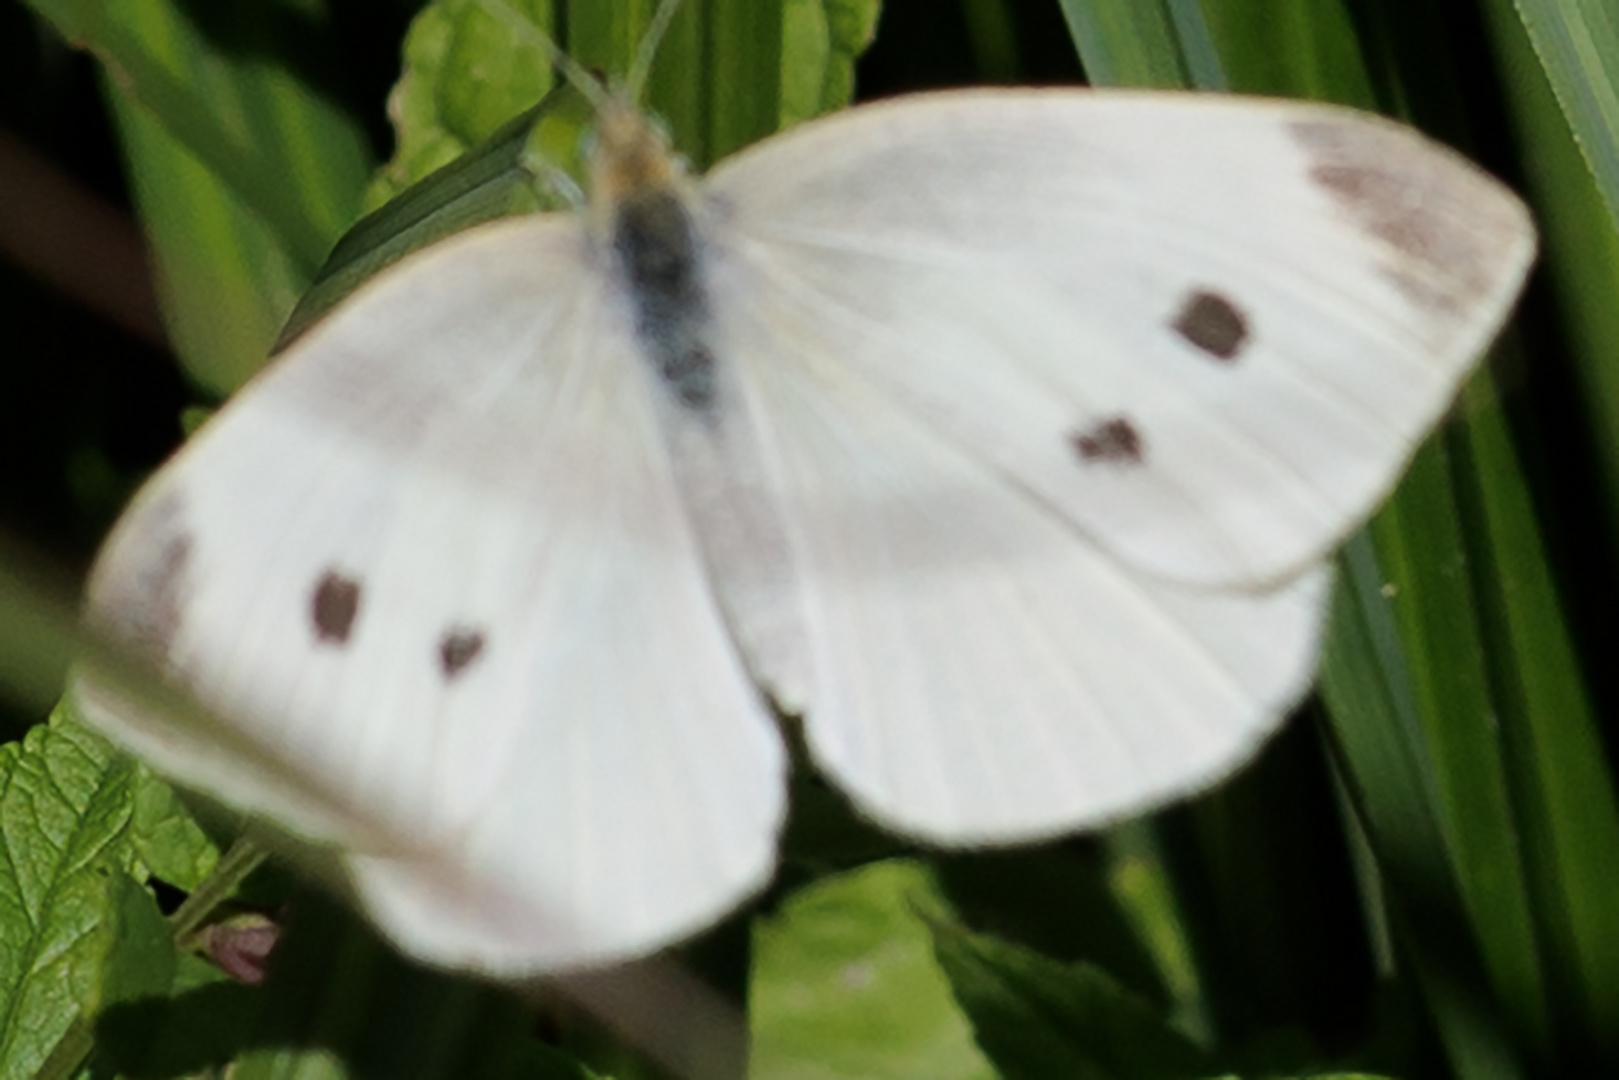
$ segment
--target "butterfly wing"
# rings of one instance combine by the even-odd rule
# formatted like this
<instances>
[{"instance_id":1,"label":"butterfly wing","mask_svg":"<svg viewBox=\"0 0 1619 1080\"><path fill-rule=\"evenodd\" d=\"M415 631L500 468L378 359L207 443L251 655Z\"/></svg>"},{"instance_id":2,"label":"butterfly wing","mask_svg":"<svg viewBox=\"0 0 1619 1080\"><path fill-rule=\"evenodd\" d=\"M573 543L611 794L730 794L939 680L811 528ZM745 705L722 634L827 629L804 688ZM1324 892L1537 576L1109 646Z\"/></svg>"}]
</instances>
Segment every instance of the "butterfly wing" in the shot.
<instances>
[{"instance_id":1,"label":"butterfly wing","mask_svg":"<svg viewBox=\"0 0 1619 1080\"><path fill-rule=\"evenodd\" d=\"M768 878L783 803L780 741L719 620L659 439L626 319L618 317L577 223L544 220L494 226L439 247L381 279L321 325L211 422L145 490L105 547L90 588L91 619L166 661L170 673L225 722L188 728L143 712L88 676L78 694L92 720L167 772L228 804L272 816L312 840L337 846L353 883L382 928L420 957L500 973L569 966L642 952L708 923Z\"/></svg>"},{"instance_id":2,"label":"butterfly wing","mask_svg":"<svg viewBox=\"0 0 1619 1080\"><path fill-rule=\"evenodd\" d=\"M1531 256L1534 235L1517 199L1458 157L1395 125L1328 107L1189 96L1066 91L935 94L831 117L741 154L706 180L704 211L721 354L732 356L802 574L767 606L801 610L803 689L790 693L818 761L879 821L943 843L999 842L1042 836L1140 811L1213 781L1251 752L1309 685L1329 580L1322 561L1387 491L1502 320Z\"/></svg>"},{"instance_id":3,"label":"butterfly wing","mask_svg":"<svg viewBox=\"0 0 1619 1080\"><path fill-rule=\"evenodd\" d=\"M746 391L759 430L755 451L774 463L784 534L797 559L797 593L776 599L777 610L800 605L805 685L777 696L800 709L811 753L863 809L884 825L936 842L967 844L1035 839L1132 814L1213 782L1251 753L1307 688L1313 671L1329 574L1320 566L1271 590L1216 590L1165 583L1118 560L945 434L820 362L812 331L766 304L731 307L721 321L722 355L748 357Z\"/></svg>"},{"instance_id":4,"label":"butterfly wing","mask_svg":"<svg viewBox=\"0 0 1619 1080\"><path fill-rule=\"evenodd\" d=\"M1123 561L1173 580L1214 585L1276 583L1321 558L1374 509L1500 325L1532 258L1534 231L1518 199L1462 158L1401 126L1333 107L1215 96L1093 91L993 91L933 95L869 107L803 126L729 160L705 182L719 263L746 266L725 289L761 288L816 345L800 350L881 391L1078 526Z\"/></svg>"}]
</instances>

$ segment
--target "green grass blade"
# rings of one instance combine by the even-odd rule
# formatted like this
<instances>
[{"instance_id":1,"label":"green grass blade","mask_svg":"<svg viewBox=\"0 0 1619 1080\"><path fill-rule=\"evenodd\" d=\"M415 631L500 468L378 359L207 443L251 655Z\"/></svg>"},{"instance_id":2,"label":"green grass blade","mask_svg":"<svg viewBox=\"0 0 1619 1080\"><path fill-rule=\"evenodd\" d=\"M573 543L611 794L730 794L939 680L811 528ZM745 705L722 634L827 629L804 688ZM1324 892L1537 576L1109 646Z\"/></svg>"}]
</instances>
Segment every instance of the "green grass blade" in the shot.
<instances>
[{"instance_id":1,"label":"green grass blade","mask_svg":"<svg viewBox=\"0 0 1619 1080\"><path fill-rule=\"evenodd\" d=\"M1578 69L1536 37L1549 19L1567 20L1558 32L1600 42L1612 34L1609 17L1588 4L1569 4L1554 13L1541 4L1486 3L1496 47L1503 53L1502 72L1542 230L1544 275L1556 302L1557 335L1526 336L1523 365L1566 363L1580 387L1578 416L1557 416L1555 423L1579 428L1590 453L1571 470L1559 468L1555 480L1572 473L1585 488L1552 487L1537 504L1487 491L1481 496L1503 552L1543 543L1538 535L1523 535L1546 505L1578 511L1573 527L1612 537L1619 500L1619 388L1612 358L1619 346L1619 315L1611 299L1619 287L1619 235L1615 232L1611 179L1593 156L1609 155L1613 116L1603 105L1608 136L1591 129L1592 114L1570 106L1568 95L1581 80L1589 104L1609 97L1613 56L1600 57L1601 69ZM1619 891L1619 869L1611 855L1619 844L1619 803L1595 708L1579 682L1576 646L1562 620L1554 585L1543 564L1506 562L1502 577L1513 586L1501 596L1501 636L1519 658L1509 687L1519 698L1526 723L1511 727L1526 849L1536 872L1535 885L1565 1045L1591 1056L1582 1066L1601 1073L1619 1069L1619 914L1611 900ZM1499 443L1491 440L1473 450L1482 461L1494 458ZM1564 571L1565 588L1577 587L1579 571ZM1607 646L1586 642L1587 656L1600 657ZM1567 359L1554 350L1566 342Z\"/></svg>"},{"instance_id":2,"label":"green grass blade","mask_svg":"<svg viewBox=\"0 0 1619 1080\"><path fill-rule=\"evenodd\" d=\"M1580 146L1580 133L1571 128L1556 100L1551 76L1541 68L1511 0L1490 0L1486 6L1497 47L1505 56L1502 67L1508 104L1513 109L1516 133L1525 148L1521 158L1526 182L1532 192L1542 233L1542 264L1561 318L1559 329L1569 342L1571 367L1579 384L1580 421L1589 427L1595 455L1585 465L1594 469L1603 486L1602 496L1589 507L1611 537L1619 525L1619 365L1611 361L1619 352L1619 307L1612 302L1619 289L1619 237L1610 208L1614 200L1589 167Z\"/></svg>"},{"instance_id":3,"label":"green grass blade","mask_svg":"<svg viewBox=\"0 0 1619 1080\"><path fill-rule=\"evenodd\" d=\"M1619 223L1619 15L1611 4L1598 0L1519 0L1514 6L1546 77L1594 177L1611 218Z\"/></svg>"},{"instance_id":4,"label":"green grass blade","mask_svg":"<svg viewBox=\"0 0 1619 1080\"><path fill-rule=\"evenodd\" d=\"M1089 80L1098 86L1175 87L1187 86L1191 78L1170 0L1059 0Z\"/></svg>"},{"instance_id":5,"label":"green grass blade","mask_svg":"<svg viewBox=\"0 0 1619 1080\"><path fill-rule=\"evenodd\" d=\"M1593 705L1586 691L1557 587L1550 575L1545 546L1498 403L1488 399L1494 386L1480 382L1469 391L1467 445L1478 483L1467 508L1490 538L1489 563L1477 568L1500 588L1479 590L1491 605L1489 653L1510 660L1492 665L1497 700L1510 707L1498 720L1517 824L1550 984L1546 993L1560 1014L1549 1034L1567 1044L1570 1056L1589 1054L1603 1071L1619 1068L1619 914L1612 900L1619 892L1619 807Z\"/></svg>"}]
</instances>

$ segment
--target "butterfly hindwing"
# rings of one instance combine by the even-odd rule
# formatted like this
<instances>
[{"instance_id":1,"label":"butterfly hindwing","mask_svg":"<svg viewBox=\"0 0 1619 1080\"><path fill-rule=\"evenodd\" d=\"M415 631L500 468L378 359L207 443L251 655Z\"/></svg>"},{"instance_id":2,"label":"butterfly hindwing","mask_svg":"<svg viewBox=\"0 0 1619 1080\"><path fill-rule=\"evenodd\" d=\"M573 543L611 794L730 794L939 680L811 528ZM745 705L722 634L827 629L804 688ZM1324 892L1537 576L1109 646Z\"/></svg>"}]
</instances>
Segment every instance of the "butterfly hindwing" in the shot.
<instances>
[{"instance_id":1,"label":"butterfly hindwing","mask_svg":"<svg viewBox=\"0 0 1619 1080\"><path fill-rule=\"evenodd\" d=\"M122 740L189 784L344 849L350 875L378 922L420 956L497 971L567 966L646 949L706 923L768 878L784 795L780 741L722 626L659 439L638 354L573 221L501 225L442 246L376 283L323 323L205 428L147 491L108 544L91 590L91 612L102 625L166 656L172 676L231 724L226 738L117 708L89 682L80 697Z\"/></svg>"},{"instance_id":2,"label":"butterfly hindwing","mask_svg":"<svg viewBox=\"0 0 1619 1080\"><path fill-rule=\"evenodd\" d=\"M946 844L1005 843L1042 837L1136 813L1209 783L1253 751L1306 689L1313 670L1329 576L1322 566L1271 590L1213 590L1169 584L1124 564L972 454L858 382L820 377L825 370L793 349L816 347L782 331L766 303L729 309L718 337L744 365L764 444L779 469L777 499L798 556L810 676L803 713L808 746L820 766L882 825Z\"/></svg>"}]
</instances>

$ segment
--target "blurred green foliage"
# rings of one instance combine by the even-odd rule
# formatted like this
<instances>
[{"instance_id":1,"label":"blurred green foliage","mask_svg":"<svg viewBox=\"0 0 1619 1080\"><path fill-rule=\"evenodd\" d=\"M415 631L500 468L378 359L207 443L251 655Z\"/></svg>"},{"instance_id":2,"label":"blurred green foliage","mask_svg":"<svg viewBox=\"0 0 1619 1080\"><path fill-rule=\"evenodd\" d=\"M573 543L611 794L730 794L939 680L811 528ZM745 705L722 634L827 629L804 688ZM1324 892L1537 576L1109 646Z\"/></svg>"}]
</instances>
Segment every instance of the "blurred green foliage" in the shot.
<instances>
[{"instance_id":1,"label":"blurred green foliage","mask_svg":"<svg viewBox=\"0 0 1619 1080\"><path fill-rule=\"evenodd\" d=\"M1142 823L1011 854L931 857L869 832L833 797L800 793L786 866L768 898L669 958L748 1011L756 1077L1387 1075L1466 1079L1619 1075L1619 816L1612 772L1615 508L1619 506L1619 267L1614 26L1598 0L889 0L882 11L860 0L688 0L655 66L647 98L697 165L855 97L993 80L1199 87L1340 101L1398 115L1457 145L1526 193L1543 228L1543 263L1518 320L1383 514L1345 550L1321 694L1248 770L1218 790ZM10 334L0 358L0 680L19 703L0 767L0 1076L190 1075L235 1061L235 1076L658 1076L658 1065L554 992L511 992L410 967L338 907L270 872L250 879L239 899L283 918L284 939L265 987L237 986L165 937L163 913L209 874L218 852L164 787L63 718L43 724L70 645L67 606L40 592L39 553L71 578L131 488L179 439L182 408L219 399L251 375L276 343L390 260L473 221L565 203L588 108L550 87L542 52L513 17L605 72L626 70L651 0L574 2L563 20L546 0L263 0L0 0L0 311Z\"/></svg>"}]
</instances>

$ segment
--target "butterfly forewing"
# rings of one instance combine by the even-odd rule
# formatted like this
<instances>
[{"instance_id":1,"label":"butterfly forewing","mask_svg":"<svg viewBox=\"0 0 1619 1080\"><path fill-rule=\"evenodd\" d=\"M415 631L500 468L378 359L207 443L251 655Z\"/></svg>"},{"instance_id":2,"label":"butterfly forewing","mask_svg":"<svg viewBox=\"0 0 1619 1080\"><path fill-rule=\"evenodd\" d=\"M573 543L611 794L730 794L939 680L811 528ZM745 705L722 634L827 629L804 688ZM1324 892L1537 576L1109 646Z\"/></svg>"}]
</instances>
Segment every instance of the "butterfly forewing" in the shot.
<instances>
[{"instance_id":1,"label":"butterfly forewing","mask_svg":"<svg viewBox=\"0 0 1619 1080\"><path fill-rule=\"evenodd\" d=\"M1322 557L1374 508L1502 320L1532 255L1533 233L1520 202L1457 155L1387 121L1318 106L1194 95L1010 91L936 95L877 106L807 125L723 163L706 185L720 246L758 278L815 344L800 353L835 377L879 386L892 406L919 416L1064 515L1123 561L1173 580L1219 586L1276 583Z\"/></svg>"},{"instance_id":2,"label":"butterfly forewing","mask_svg":"<svg viewBox=\"0 0 1619 1080\"><path fill-rule=\"evenodd\" d=\"M776 733L719 619L651 413L651 392L621 310L572 221L500 226L456 241L370 287L310 335L200 433L142 496L103 554L90 595L95 619L167 658L172 676L233 725L230 741L123 709L96 709L100 723L185 782L343 848L360 893L386 930L420 956L502 972L571 965L641 951L707 923L768 877L782 804L782 757ZM80 697L108 706L91 683Z\"/></svg>"}]
</instances>

